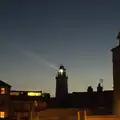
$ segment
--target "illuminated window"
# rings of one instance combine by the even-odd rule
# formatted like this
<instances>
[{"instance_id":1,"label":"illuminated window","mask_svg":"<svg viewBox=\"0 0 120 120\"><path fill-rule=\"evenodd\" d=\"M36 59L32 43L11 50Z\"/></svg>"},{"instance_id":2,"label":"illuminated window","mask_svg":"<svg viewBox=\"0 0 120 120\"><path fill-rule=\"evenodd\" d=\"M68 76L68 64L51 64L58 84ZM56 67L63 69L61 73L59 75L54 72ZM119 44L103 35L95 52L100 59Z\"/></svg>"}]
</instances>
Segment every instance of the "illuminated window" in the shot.
<instances>
[{"instance_id":1,"label":"illuminated window","mask_svg":"<svg viewBox=\"0 0 120 120\"><path fill-rule=\"evenodd\" d=\"M19 92L10 92L10 95L13 95L18 96L19 94Z\"/></svg>"},{"instance_id":2,"label":"illuminated window","mask_svg":"<svg viewBox=\"0 0 120 120\"><path fill-rule=\"evenodd\" d=\"M41 93L39 92L28 92L27 95L30 96L41 96Z\"/></svg>"},{"instance_id":3,"label":"illuminated window","mask_svg":"<svg viewBox=\"0 0 120 120\"><path fill-rule=\"evenodd\" d=\"M5 112L0 112L0 118L5 118Z\"/></svg>"},{"instance_id":4,"label":"illuminated window","mask_svg":"<svg viewBox=\"0 0 120 120\"><path fill-rule=\"evenodd\" d=\"M5 88L1 88L1 94L5 94Z\"/></svg>"}]
</instances>

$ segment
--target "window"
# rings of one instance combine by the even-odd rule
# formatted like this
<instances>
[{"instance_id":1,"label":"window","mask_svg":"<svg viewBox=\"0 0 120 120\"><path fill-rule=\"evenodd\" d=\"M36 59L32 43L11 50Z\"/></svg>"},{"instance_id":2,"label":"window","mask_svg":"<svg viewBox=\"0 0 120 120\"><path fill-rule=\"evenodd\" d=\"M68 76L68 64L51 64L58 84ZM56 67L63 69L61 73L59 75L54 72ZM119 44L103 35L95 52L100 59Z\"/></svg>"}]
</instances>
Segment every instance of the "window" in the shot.
<instances>
[{"instance_id":1,"label":"window","mask_svg":"<svg viewBox=\"0 0 120 120\"><path fill-rule=\"evenodd\" d=\"M19 94L19 92L10 92L10 95L13 95L18 96Z\"/></svg>"},{"instance_id":2,"label":"window","mask_svg":"<svg viewBox=\"0 0 120 120\"><path fill-rule=\"evenodd\" d=\"M5 112L0 112L0 118L5 118Z\"/></svg>"},{"instance_id":3,"label":"window","mask_svg":"<svg viewBox=\"0 0 120 120\"><path fill-rule=\"evenodd\" d=\"M39 92L28 92L27 95L30 96L41 96L41 93Z\"/></svg>"},{"instance_id":4,"label":"window","mask_svg":"<svg viewBox=\"0 0 120 120\"><path fill-rule=\"evenodd\" d=\"M1 88L1 94L5 94L5 88Z\"/></svg>"}]
</instances>

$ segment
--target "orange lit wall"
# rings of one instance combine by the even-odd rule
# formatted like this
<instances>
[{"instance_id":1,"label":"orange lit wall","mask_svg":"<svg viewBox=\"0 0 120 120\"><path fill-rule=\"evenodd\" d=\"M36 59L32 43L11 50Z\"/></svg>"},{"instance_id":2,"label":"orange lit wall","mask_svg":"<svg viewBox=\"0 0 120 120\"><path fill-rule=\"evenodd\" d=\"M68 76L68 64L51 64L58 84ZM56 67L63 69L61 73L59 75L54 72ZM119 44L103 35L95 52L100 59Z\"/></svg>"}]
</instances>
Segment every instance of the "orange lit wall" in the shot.
<instances>
[{"instance_id":1,"label":"orange lit wall","mask_svg":"<svg viewBox=\"0 0 120 120\"><path fill-rule=\"evenodd\" d=\"M112 115L102 115L98 116L88 116L87 115L86 120L120 120L120 117L119 117Z\"/></svg>"}]
</instances>

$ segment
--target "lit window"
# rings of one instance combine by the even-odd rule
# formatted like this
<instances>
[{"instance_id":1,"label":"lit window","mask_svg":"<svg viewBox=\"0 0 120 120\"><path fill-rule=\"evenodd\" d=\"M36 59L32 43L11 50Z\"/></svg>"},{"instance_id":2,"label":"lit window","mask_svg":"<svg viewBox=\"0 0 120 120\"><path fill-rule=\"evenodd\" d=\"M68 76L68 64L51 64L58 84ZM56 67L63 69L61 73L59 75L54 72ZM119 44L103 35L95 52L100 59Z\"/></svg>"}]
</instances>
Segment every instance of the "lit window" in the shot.
<instances>
[{"instance_id":1,"label":"lit window","mask_svg":"<svg viewBox=\"0 0 120 120\"><path fill-rule=\"evenodd\" d=\"M41 93L39 92L28 92L28 94L26 95L31 96L41 96Z\"/></svg>"},{"instance_id":2,"label":"lit window","mask_svg":"<svg viewBox=\"0 0 120 120\"><path fill-rule=\"evenodd\" d=\"M0 118L5 118L5 112L0 112Z\"/></svg>"},{"instance_id":3,"label":"lit window","mask_svg":"<svg viewBox=\"0 0 120 120\"><path fill-rule=\"evenodd\" d=\"M1 94L5 94L5 88L1 88Z\"/></svg>"},{"instance_id":4,"label":"lit window","mask_svg":"<svg viewBox=\"0 0 120 120\"><path fill-rule=\"evenodd\" d=\"M10 92L10 95L13 95L18 96L19 94L19 92Z\"/></svg>"}]
</instances>

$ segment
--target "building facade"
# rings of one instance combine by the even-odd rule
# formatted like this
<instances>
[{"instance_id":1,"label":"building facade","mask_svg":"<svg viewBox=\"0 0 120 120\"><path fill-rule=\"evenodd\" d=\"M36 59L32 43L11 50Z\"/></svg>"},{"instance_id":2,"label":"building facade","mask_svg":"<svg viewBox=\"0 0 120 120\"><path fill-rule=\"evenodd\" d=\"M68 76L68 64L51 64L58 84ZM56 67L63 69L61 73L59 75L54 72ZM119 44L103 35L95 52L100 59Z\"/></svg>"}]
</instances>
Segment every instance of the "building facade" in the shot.
<instances>
[{"instance_id":1,"label":"building facade","mask_svg":"<svg viewBox=\"0 0 120 120\"><path fill-rule=\"evenodd\" d=\"M7 118L11 115L9 115L10 111L10 90L11 86L4 82L0 80L0 118Z\"/></svg>"},{"instance_id":2,"label":"building facade","mask_svg":"<svg viewBox=\"0 0 120 120\"><path fill-rule=\"evenodd\" d=\"M118 46L112 49L112 55L113 69L113 79L114 93L114 107L113 105L114 110L114 114L118 115L119 117L120 115L120 45L118 45Z\"/></svg>"},{"instance_id":3,"label":"building facade","mask_svg":"<svg viewBox=\"0 0 120 120\"><path fill-rule=\"evenodd\" d=\"M14 91L10 90L11 88L11 86L4 82L0 80L0 118L3 118L11 120L18 120L22 119L29 120L32 118L35 118L39 116L37 114L41 111L47 108L46 104L47 105L46 103L48 98L41 92L43 91Z\"/></svg>"}]
</instances>

